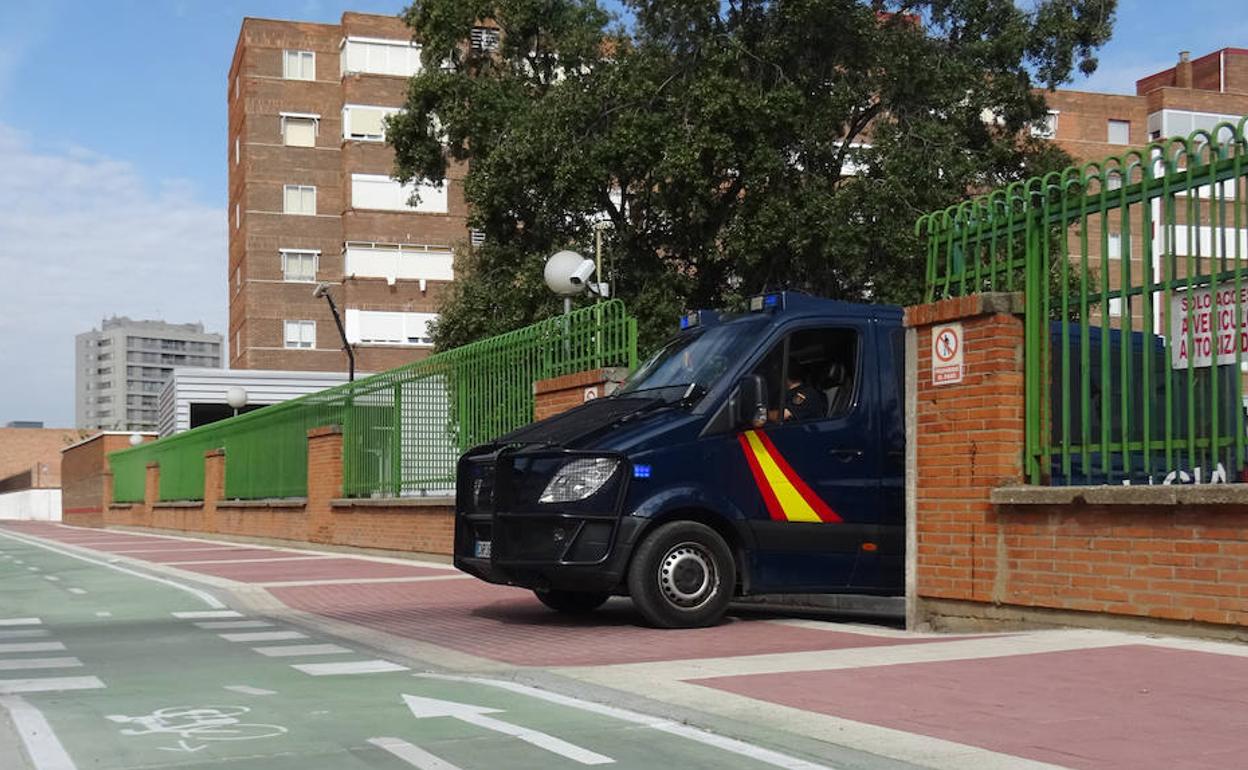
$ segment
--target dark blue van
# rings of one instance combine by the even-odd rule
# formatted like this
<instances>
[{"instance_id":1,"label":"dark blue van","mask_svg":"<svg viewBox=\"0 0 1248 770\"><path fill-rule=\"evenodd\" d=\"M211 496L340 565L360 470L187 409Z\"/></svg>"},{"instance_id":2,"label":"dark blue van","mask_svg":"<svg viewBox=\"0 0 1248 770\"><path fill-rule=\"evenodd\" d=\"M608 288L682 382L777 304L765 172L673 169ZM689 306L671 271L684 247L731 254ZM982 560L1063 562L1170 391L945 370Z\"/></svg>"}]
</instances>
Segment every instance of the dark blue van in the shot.
<instances>
[{"instance_id":1,"label":"dark blue van","mask_svg":"<svg viewBox=\"0 0 1248 770\"><path fill-rule=\"evenodd\" d=\"M899 307L852 304L788 292L753 298L750 313L729 316L702 310L681 321L682 330L641 366L617 393L516 431L466 453L458 463L454 562L459 569L490 582L531 588L552 609L573 613L592 611L613 594L628 594L648 622L659 627L695 627L717 623L733 596L770 593L902 593L904 564L904 335Z\"/></svg>"}]
</instances>

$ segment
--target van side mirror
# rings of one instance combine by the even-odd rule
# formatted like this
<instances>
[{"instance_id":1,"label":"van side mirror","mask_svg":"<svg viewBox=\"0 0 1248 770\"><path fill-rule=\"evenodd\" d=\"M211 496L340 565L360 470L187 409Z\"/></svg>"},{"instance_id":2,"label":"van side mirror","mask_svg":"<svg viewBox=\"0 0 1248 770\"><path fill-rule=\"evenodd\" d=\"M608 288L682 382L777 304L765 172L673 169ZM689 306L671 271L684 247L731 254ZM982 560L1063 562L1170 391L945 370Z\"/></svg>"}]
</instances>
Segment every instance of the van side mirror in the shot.
<instances>
[{"instance_id":1,"label":"van side mirror","mask_svg":"<svg viewBox=\"0 0 1248 770\"><path fill-rule=\"evenodd\" d=\"M762 376L755 374L743 376L739 381L735 393L735 404L736 408L734 418L738 428L755 428L762 427L767 421L767 387L766 382Z\"/></svg>"}]
</instances>

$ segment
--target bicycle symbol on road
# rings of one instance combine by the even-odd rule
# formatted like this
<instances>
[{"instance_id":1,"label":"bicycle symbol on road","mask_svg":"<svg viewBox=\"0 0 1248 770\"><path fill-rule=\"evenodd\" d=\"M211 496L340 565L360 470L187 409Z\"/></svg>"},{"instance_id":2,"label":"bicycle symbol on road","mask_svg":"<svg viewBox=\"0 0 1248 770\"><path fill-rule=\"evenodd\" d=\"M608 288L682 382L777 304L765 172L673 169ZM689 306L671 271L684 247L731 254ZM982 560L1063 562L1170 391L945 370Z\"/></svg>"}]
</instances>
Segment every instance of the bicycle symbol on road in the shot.
<instances>
[{"instance_id":1,"label":"bicycle symbol on road","mask_svg":"<svg viewBox=\"0 0 1248 770\"><path fill-rule=\"evenodd\" d=\"M286 727L270 724L244 723L238 718L250 712L250 707L238 706L219 706L179 707L162 708L144 716L108 715L107 719L118 724L133 725L120 730L121 735L129 736L166 735L179 737L178 747L160 747L163 751L194 752L207 747L188 745L187 740L209 741L241 741L277 737L288 732Z\"/></svg>"}]
</instances>

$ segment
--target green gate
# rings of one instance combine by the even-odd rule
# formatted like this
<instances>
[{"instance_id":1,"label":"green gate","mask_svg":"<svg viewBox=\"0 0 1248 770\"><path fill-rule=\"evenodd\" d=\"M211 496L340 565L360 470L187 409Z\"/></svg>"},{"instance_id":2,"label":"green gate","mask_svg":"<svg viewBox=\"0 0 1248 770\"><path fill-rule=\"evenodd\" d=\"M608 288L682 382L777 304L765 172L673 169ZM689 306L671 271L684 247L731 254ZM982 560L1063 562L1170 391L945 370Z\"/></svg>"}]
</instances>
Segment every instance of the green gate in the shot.
<instances>
[{"instance_id":1,"label":"green gate","mask_svg":"<svg viewBox=\"0 0 1248 770\"><path fill-rule=\"evenodd\" d=\"M1122 155L1021 182L919 219L915 229L927 237L927 300L987 291L1025 291L1026 473L1032 483L1085 484L1238 480L1245 464L1244 372L1248 360L1248 153L1246 119L1134 149Z\"/></svg>"}]
</instances>

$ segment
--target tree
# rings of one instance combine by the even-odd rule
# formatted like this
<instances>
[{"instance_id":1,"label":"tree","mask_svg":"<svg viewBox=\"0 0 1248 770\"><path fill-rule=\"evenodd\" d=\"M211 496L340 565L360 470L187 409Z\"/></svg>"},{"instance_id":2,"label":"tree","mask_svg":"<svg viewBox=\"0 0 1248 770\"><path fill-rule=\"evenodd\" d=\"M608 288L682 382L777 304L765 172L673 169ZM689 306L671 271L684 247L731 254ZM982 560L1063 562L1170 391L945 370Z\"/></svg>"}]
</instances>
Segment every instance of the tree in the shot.
<instances>
[{"instance_id":1,"label":"tree","mask_svg":"<svg viewBox=\"0 0 1248 770\"><path fill-rule=\"evenodd\" d=\"M1094 52L1109 37L1115 0L1038 0L1026 11L1010 0L932 0L908 3L850 0L628 0L629 26L617 22L593 0L415 0L404 15L422 45L424 68L411 82L406 110L389 120L398 178L443 178L451 161L470 164L465 186L471 225L485 233L484 245L459 254L456 283L434 334L441 347L461 344L557 313L560 305L541 283L542 260L558 248L590 248L594 220L609 220L605 250L615 291L639 318L644 347L667 335L684 308L727 306L764 289L788 287L840 298L912 303L921 295L924 250L911 231L919 214L955 203L968 193L1065 166L1068 156L1026 130L1046 116L1041 88L1068 82L1074 69L1095 70ZM501 44L496 51L476 51L465 43L484 18L501 28Z\"/></svg>"}]
</instances>

